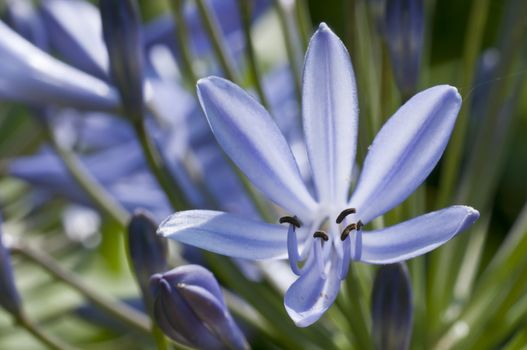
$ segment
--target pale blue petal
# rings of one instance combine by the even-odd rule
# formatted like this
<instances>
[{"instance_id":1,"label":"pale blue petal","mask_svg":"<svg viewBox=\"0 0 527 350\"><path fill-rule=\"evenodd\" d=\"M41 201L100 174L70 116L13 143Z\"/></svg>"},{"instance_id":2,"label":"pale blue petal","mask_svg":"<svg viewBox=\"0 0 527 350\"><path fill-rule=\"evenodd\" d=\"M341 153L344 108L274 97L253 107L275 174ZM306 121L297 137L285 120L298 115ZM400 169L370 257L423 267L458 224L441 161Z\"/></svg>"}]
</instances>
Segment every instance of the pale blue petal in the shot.
<instances>
[{"instance_id":1,"label":"pale blue petal","mask_svg":"<svg viewBox=\"0 0 527 350\"><path fill-rule=\"evenodd\" d=\"M452 206L444 209L426 214L390 227L374 231L364 231L362 234L362 243L360 261L377 264L386 264L398 262L412 258L426 253L440 246L473 224L479 217L479 212L471 207L463 206Z\"/></svg>"},{"instance_id":2,"label":"pale blue petal","mask_svg":"<svg viewBox=\"0 0 527 350\"><path fill-rule=\"evenodd\" d=\"M213 252L233 257L249 259L261 259L284 258L287 252L287 227L248 219L235 215L217 211L201 210L192 210L175 213L162 222L158 229L158 233L168 238Z\"/></svg>"},{"instance_id":3,"label":"pale blue petal","mask_svg":"<svg viewBox=\"0 0 527 350\"><path fill-rule=\"evenodd\" d=\"M352 166L355 159L357 139L358 115L358 107L357 94L354 74L349 55L341 40L328 28L326 24L322 23L310 42L306 57L304 69L302 106L304 131L308 153L319 200L323 202L332 202L345 203L349 191Z\"/></svg>"},{"instance_id":4,"label":"pale blue petal","mask_svg":"<svg viewBox=\"0 0 527 350\"><path fill-rule=\"evenodd\" d=\"M356 208L358 217L364 224L386 212L400 203L410 195L425 179L436 165L446 146L455 123L461 104L461 98L456 89L446 85L442 85L430 88L414 96L397 111L386 123L378 133L369 150L355 191L350 201L350 206Z\"/></svg>"},{"instance_id":5,"label":"pale blue petal","mask_svg":"<svg viewBox=\"0 0 527 350\"><path fill-rule=\"evenodd\" d=\"M334 302L340 289L339 269L340 265L338 255L332 251L330 261L326 263L326 270L325 279L321 274L318 265L312 254L308 266L300 277L290 286L285 295L284 304L289 315L298 327L306 327L317 321ZM314 243L319 245L319 242Z\"/></svg>"},{"instance_id":6,"label":"pale blue petal","mask_svg":"<svg viewBox=\"0 0 527 350\"><path fill-rule=\"evenodd\" d=\"M80 0L46 0L41 3L43 17L47 28L50 33L50 41L54 48L58 50L63 57L77 67L103 79L107 78L108 67L109 63L107 51L102 38L102 31L101 18L98 10L92 3Z\"/></svg>"},{"instance_id":7,"label":"pale blue petal","mask_svg":"<svg viewBox=\"0 0 527 350\"><path fill-rule=\"evenodd\" d=\"M278 127L266 110L251 96L236 85L224 79L216 77L209 77L198 81L198 93L200 101L214 135L225 152L250 180L252 184L271 200L292 214L307 218L315 209L315 203L302 180L297 164L285 139Z\"/></svg>"},{"instance_id":8,"label":"pale blue petal","mask_svg":"<svg viewBox=\"0 0 527 350\"><path fill-rule=\"evenodd\" d=\"M37 48L13 31L2 22L0 22L0 57L2 57L2 64L0 68L0 98L27 103L44 104L54 104L94 110L116 110L119 106L119 98L116 90L105 82L65 64Z\"/></svg>"}]
</instances>

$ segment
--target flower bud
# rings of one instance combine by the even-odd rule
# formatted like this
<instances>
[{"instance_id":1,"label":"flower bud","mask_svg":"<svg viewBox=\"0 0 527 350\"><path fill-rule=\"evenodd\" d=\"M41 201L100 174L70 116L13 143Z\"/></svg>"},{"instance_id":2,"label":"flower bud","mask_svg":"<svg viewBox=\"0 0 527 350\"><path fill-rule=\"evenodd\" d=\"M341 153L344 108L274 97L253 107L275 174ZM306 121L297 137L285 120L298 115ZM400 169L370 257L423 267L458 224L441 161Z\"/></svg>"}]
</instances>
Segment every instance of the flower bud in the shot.
<instances>
[{"instance_id":1,"label":"flower bud","mask_svg":"<svg viewBox=\"0 0 527 350\"><path fill-rule=\"evenodd\" d=\"M15 285L9 252L3 244L1 226L0 228L0 306L14 315L18 314L20 311L20 298ZM2 220L0 216L0 226L2 222Z\"/></svg>"},{"instance_id":2,"label":"flower bud","mask_svg":"<svg viewBox=\"0 0 527 350\"><path fill-rule=\"evenodd\" d=\"M130 261L142 292L146 308L151 311L153 304L153 299L149 285L149 280L152 275L167 270L167 252L168 248L166 240L162 237L156 234L157 226L151 216L145 212L141 211L136 211L129 222L128 229L128 246L130 257Z\"/></svg>"},{"instance_id":3,"label":"flower bud","mask_svg":"<svg viewBox=\"0 0 527 350\"><path fill-rule=\"evenodd\" d=\"M119 91L123 108L128 117L133 118L140 118L144 107L143 98L143 60L142 46L141 23L137 4L135 0L101 0L99 4L103 28L103 35L108 51L110 63L110 73L113 80Z\"/></svg>"},{"instance_id":4,"label":"flower bud","mask_svg":"<svg viewBox=\"0 0 527 350\"><path fill-rule=\"evenodd\" d=\"M150 283L155 300L154 307L154 316L156 321L165 334L174 340L193 347L208 349L228 348L241 349L247 349L248 345L243 334L234 321L227 308L219 285L211 272L199 265L184 265L162 274L152 276Z\"/></svg>"},{"instance_id":5,"label":"flower bud","mask_svg":"<svg viewBox=\"0 0 527 350\"><path fill-rule=\"evenodd\" d=\"M372 330L375 348L378 349L392 349L396 350L408 348L410 340L412 328L412 312L413 312L411 287L406 265L403 263L396 263L382 266L378 269L375 278L372 294Z\"/></svg>"},{"instance_id":6,"label":"flower bud","mask_svg":"<svg viewBox=\"0 0 527 350\"><path fill-rule=\"evenodd\" d=\"M423 0L391 0L385 2L383 33L388 49L394 75L397 86L404 97L408 97L414 94L416 90L418 81L423 43L424 35L424 19Z\"/></svg>"}]
</instances>

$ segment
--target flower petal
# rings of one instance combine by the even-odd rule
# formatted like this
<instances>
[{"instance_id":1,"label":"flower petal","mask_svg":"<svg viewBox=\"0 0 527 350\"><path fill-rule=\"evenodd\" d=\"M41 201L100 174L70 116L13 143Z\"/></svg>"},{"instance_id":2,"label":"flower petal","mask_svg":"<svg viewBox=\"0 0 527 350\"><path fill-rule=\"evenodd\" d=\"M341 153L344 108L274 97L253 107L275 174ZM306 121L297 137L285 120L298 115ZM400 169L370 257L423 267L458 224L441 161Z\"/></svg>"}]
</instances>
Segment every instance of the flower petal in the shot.
<instances>
[{"instance_id":1,"label":"flower petal","mask_svg":"<svg viewBox=\"0 0 527 350\"><path fill-rule=\"evenodd\" d=\"M386 264L393 263L409 259L426 253L440 246L471 225L479 218L479 212L471 207L463 206L452 206L444 209L426 214L390 227L374 231L364 231L362 235L362 243L360 261L377 264Z\"/></svg>"},{"instance_id":2,"label":"flower petal","mask_svg":"<svg viewBox=\"0 0 527 350\"><path fill-rule=\"evenodd\" d=\"M456 89L446 85L442 85L430 88L414 96L406 103L389 119L376 136L365 159L363 169L355 191L350 201L350 206L357 209L357 215L364 224L394 207L408 197L425 179L436 165L445 148L453 128L461 103L461 98Z\"/></svg>"},{"instance_id":3,"label":"flower petal","mask_svg":"<svg viewBox=\"0 0 527 350\"><path fill-rule=\"evenodd\" d=\"M354 74L349 55L345 47L338 37L328 28L326 24L322 23L310 42L306 56L303 80L303 124L307 148L319 200L345 203L349 189L351 172L356 153L358 118L358 107L356 87Z\"/></svg>"},{"instance_id":4,"label":"flower petal","mask_svg":"<svg viewBox=\"0 0 527 350\"><path fill-rule=\"evenodd\" d=\"M261 259L282 258L286 256L287 248L287 228L284 226L269 224L218 211L198 210L191 210L176 213L167 218L158 228L158 234L171 239L217 253L233 257L251 259Z\"/></svg>"},{"instance_id":5,"label":"flower petal","mask_svg":"<svg viewBox=\"0 0 527 350\"><path fill-rule=\"evenodd\" d=\"M104 82L96 78L63 63L50 56L37 48L13 31L2 22L0 22L0 55L2 59L2 65L0 69L0 98L18 101L26 103L47 104L55 104L93 110L116 110L119 106L119 98L116 90Z\"/></svg>"},{"instance_id":6,"label":"flower petal","mask_svg":"<svg viewBox=\"0 0 527 350\"><path fill-rule=\"evenodd\" d=\"M295 215L307 217L314 209L315 203L302 180L297 164L285 139L276 124L266 110L248 94L236 85L224 79L215 76L199 80L197 87L200 102L213 132L218 142L229 156L259 190L263 192L269 199Z\"/></svg>"},{"instance_id":7,"label":"flower petal","mask_svg":"<svg viewBox=\"0 0 527 350\"><path fill-rule=\"evenodd\" d=\"M54 48L58 50L67 61L81 69L94 75L102 79L106 79L108 70L109 62L108 55L102 37L102 31L101 18L98 10L92 3L78 0L48 0L41 3L41 12L47 29L50 33L50 41Z\"/></svg>"},{"instance_id":8,"label":"flower petal","mask_svg":"<svg viewBox=\"0 0 527 350\"><path fill-rule=\"evenodd\" d=\"M243 334L228 311L224 303L220 300L216 299L216 296L206 289L199 286L182 284L177 287L178 291L189 304L193 306L192 310L221 341L230 348L235 349L248 349L249 347Z\"/></svg>"},{"instance_id":9,"label":"flower petal","mask_svg":"<svg viewBox=\"0 0 527 350\"><path fill-rule=\"evenodd\" d=\"M339 266L339 259L337 253L331 252L331 259L326 264L326 272L323 276L320 272L316 259L314 259L314 254L310 255L309 265L298 279L290 286L285 295L284 304L289 315L298 327L306 327L316 322L333 303L337 296L340 289Z\"/></svg>"}]
</instances>

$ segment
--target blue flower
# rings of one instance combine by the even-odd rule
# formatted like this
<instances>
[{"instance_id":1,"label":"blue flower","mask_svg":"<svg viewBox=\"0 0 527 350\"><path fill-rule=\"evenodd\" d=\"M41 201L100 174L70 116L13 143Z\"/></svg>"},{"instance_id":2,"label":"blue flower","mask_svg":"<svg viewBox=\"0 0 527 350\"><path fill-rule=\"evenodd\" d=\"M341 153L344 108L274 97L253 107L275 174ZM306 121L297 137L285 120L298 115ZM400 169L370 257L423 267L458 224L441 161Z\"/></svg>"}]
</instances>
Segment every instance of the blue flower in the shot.
<instances>
[{"instance_id":1,"label":"blue flower","mask_svg":"<svg viewBox=\"0 0 527 350\"><path fill-rule=\"evenodd\" d=\"M269 114L259 103L235 84L217 77L209 77L198 82L198 94L210 126L219 144L259 191L289 214L280 220L282 225L266 223L224 212L201 210L179 212L169 217L160 225L158 232L167 238L229 256L252 259L267 259L288 257L293 272L300 276L285 293L285 308L298 327L315 323L334 302L351 260L380 264L402 261L425 253L441 245L472 224L480 215L474 208L457 205L423 215L391 227L372 231L363 230L364 225L398 205L424 181L441 157L451 133L461 104L461 99L455 88L446 85L433 87L416 95L400 108L379 132L369 149L353 194L348 196L357 143L358 118L357 95L354 75L349 56L343 44L325 24L321 24L311 40L305 61L303 85L303 122L305 139L316 195L311 194L301 178L297 163L286 140Z\"/></svg>"}]
</instances>

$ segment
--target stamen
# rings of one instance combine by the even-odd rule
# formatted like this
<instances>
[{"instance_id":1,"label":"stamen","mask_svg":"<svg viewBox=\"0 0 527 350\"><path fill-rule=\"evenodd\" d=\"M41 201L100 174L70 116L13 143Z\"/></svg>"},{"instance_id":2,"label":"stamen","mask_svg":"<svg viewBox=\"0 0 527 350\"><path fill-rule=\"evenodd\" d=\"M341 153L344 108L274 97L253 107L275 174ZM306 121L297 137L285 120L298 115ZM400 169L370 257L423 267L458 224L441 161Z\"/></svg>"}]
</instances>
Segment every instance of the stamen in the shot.
<instances>
[{"instance_id":1,"label":"stamen","mask_svg":"<svg viewBox=\"0 0 527 350\"><path fill-rule=\"evenodd\" d=\"M348 235L343 241L342 245L343 253L343 257L341 261L341 265L339 270L339 276L340 280L344 280L346 277L348 273L350 264L351 256L351 239Z\"/></svg>"},{"instance_id":2,"label":"stamen","mask_svg":"<svg viewBox=\"0 0 527 350\"><path fill-rule=\"evenodd\" d=\"M359 220L357 223L356 231L357 229L357 231L362 230L360 229L364 226L362 222Z\"/></svg>"},{"instance_id":3,"label":"stamen","mask_svg":"<svg viewBox=\"0 0 527 350\"><path fill-rule=\"evenodd\" d=\"M302 224L300 220L299 220L297 216L292 216L294 217L288 216L284 216L279 219L279 224L288 223L295 226L295 227L300 228Z\"/></svg>"},{"instance_id":4,"label":"stamen","mask_svg":"<svg viewBox=\"0 0 527 350\"><path fill-rule=\"evenodd\" d=\"M298 247L295 227L292 223L288 228L287 240L288 256L291 269L295 274L300 276L301 272L300 268L298 267L298 263L300 260L300 258L297 247Z\"/></svg>"},{"instance_id":5,"label":"stamen","mask_svg":"<svg viewBox=\"0 0 527 350\"><path fill-rule=\"evenodd\" d=\"M352 223L345 227L345 228L342 232L341 237L340 237L343 242L349 235L351 231L357 229L358 225L358 224ZM360 221L359 222L360 224Z\"/></svg>"},{"instance_id":6,"label":"stamen","mask_svg":"<svg viewBox=\"0 0 527 350\"><path fill-rule=\"evenodd\" d=\"M324 240L324 241L328 241L329 239L328 235L323 231L316 231L313 235L314 238L320 238Z\"/></svg>"},{"instance_id":7,"label":"stamen","mask_svg":"<svg viewBox=\"0 0 527 350\"><path fill-rule=\"evenodd\" d=\"M315 261L314 263L317 264L317 267L319 271L321 278L325 280L327 277L325 273L323 252L322 249L322 243L321 241L319 245L318 242L314 242L315 246L314 245Z\"/></svg>"},{"instance_id":8,"label":"stamen","mask_svg":"<svg viewBox=\"0 0 527 350\"><path fill-rule=\"evenodd\" d=\"M356 213L356 209L354 208L350 208L343 210L338 216L335 223L340 224L348 215Z\"/></svg>"}]
</instances>

